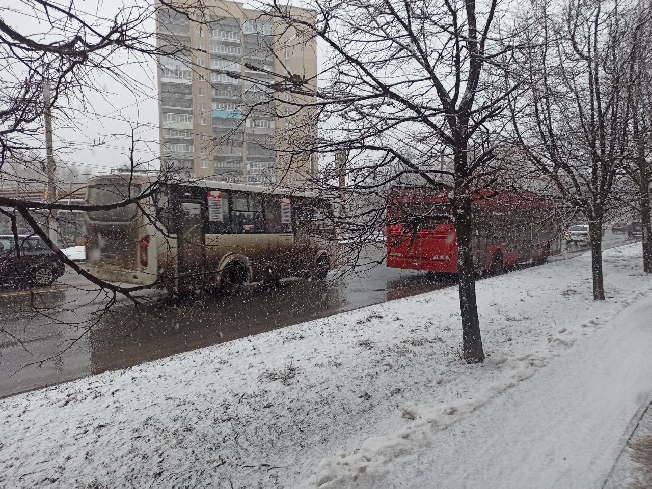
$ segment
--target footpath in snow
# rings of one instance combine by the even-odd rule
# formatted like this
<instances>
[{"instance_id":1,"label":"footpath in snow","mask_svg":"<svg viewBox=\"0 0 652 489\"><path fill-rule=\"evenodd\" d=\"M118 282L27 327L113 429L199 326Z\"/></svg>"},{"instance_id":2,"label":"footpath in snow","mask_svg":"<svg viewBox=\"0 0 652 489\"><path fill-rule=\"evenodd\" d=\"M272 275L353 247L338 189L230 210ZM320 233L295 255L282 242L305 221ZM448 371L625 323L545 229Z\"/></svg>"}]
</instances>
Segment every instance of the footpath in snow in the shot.
<instances>
[{"instance_id":1,"label":"footpath in snow","mask_svg":"<svg viewBox=\"0 0 652 489\"><path fill-rule=\"evenodd\" d=\"M640 244L605 251L605 278L608 300L592 302L589 255L482 280L476 285L486 359L483 365L466 365L460 358L460 321L455 287L313 321L130 368L0 400L0 487L312 487L402 487L599 488L604 483L641 410L649 403L652 393L652 282L642 271Z\"/></svg>"}]
</instances>

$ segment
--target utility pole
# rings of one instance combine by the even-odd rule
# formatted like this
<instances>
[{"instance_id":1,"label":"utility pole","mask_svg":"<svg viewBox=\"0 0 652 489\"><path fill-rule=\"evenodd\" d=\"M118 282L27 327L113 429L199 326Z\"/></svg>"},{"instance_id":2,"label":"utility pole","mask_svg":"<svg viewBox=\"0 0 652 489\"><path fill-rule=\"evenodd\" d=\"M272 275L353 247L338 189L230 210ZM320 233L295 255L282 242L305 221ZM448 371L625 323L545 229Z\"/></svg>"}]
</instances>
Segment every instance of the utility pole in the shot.
<instances>
[{"instance_id":1,"label":"utility pole","mask_svg":"<svg viewBox=\"0 0 652 489\"><path fill-rule=\"evenodd\" d=\"M50 89L48 80L44 80L43 85L44 113L45 138L46 150L46 175L47 179L46 188L46 202L51 203L55 202L57 197L56 194L55 175L56 165L53 152L51 116L50 97ZM47 225L48 235L50 239L55 245L58 243L57 232L57 218L55 210L49 210L47 218Z\"/></svg>"},{"instance_id":2,"label":"utility pole","mask_svg":"<svg viewBox=\"0 0 652 489\"><path fill-rule=\"evenodd\" d=\"M346 178L347 162L348 156L346 151L340 150L335 153L335 170L338 181L339 192L340 214L342 218L346 213L345 200L346 202L346 195L345 191L346 187Z\"/></svg>"}]
</instances>

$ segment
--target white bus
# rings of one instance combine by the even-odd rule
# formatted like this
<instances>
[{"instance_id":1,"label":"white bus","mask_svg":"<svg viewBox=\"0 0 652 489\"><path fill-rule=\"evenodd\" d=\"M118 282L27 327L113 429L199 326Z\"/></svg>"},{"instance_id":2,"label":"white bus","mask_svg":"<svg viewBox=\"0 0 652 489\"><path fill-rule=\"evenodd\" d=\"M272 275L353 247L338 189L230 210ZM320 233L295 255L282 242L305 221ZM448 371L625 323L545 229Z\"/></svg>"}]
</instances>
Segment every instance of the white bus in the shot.
<instances>
[{"instance_id":1,"label":"white bus","mask_svg":"<svg viewBox=\"0 0 652 489\"><path fill-rule=\"evenodd\" d=\"M86 246L87 268L90 273L104 281L150 286L176 292L190 292L198 290L216 290L229 291L245 282L273 281L292 276L307 276L324 280L331 264L330 247L333 243L334 223L329 201L307 192L290 192L286 190L222 182L203 181L195 183L158 183L152 175L114 174L88 180L87 205L104 205L118 203L132 197L138 201L113 209L88 212L86 218L87 241Z\"/></svg>"}]
</instances>

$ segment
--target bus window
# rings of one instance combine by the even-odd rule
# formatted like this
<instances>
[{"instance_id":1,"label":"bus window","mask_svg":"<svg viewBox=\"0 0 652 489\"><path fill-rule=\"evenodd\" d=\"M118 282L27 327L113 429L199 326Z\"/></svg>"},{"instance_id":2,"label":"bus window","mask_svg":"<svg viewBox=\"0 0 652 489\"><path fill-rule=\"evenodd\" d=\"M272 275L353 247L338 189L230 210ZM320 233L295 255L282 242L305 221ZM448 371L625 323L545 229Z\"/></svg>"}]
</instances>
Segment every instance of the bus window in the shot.
<instances>
[{"instance_id":1,"label":"bus window","mask_svg":"<svg viewBox=\"0 0 652 489\"><path fill-rule=\"evenodd\" d=\"M233 192L231 202L231 224L230 228L232 232L237 234L248 233L262 233L266 232L265 225L265 221L262 210L262 202L261 195L252 194L241 192Z\"/></svg>"},{"instance_id":2,"label":"bus window","mask_svg":"<svg viewBox=\"0 0 652 489\"><path fill-rule=\"evenodd\" d=\"M221 190L213 190L207 191L208 207L208 234L225 234L229 232L229 192Z\"/></svg>"},{"instance_id":3,"label":"bus window","mask_svg":"<svg viewBox=\"0 0 652 489\"><path fill-rule=\"evenodd\" d=\"M391 205L389 218L391 224L401 224L407 229L413 231L436 228L439 224L447 224L451 222L450 213L450 205L444 203L422 202L413 202L396 202Z\"/></svg>"},{"instance_id":4,"label":"bus window","mask_svg":"<svg viewBox=\"0 0 652 489\"><path fill-rule=\"evenodd\" d=\"M166 186L157 190L152 196L153 204L155 209L156 221L160 222L165 227L167 231L172 233L176 232L173 226L173 211L169 197L169 190Z\"/></svg>"},{"instance_id":5,"label":"bus window","mask_svg":"<svg viewBox=\"0 0 652 489\"><path fill-rule=\"evenodd\" d=\"M141 185L130 185L127 183L106 183L90 185L88 189L88 201L89 205L109 205L118 203L128 198L135 198L139 196L141 192ZM88 218L93 221L114 222L130 222L137 217L137 206L134 202L128 205L109 210L93 211L88 213Z\"/></svg>"},{"instance_id":6,"label":"bus window","mask_svg":"<svg viewBox=\"0 0 652 489\"><path fill-rule=\"evenodd\" d=\"M277 196L273 195L264 197L264 211L266 224L268 233L275 234L283 233L283 226L281 222L281 211L280 202Z\"/></svg>"},{"instance_id":7,"label":"bus window","mask_svg":"<svg viewBox=\"0 0 652 489\"><path fill-rule=\"evenodd\" d=\"M277 195L265 195L263 202L267 233L276 234L291 233L291 223L283 223L281 205L281 197Z\"/></svg>"},{"instance_id":8,"label":"bus window","mask_svg":"<svg viewBox=\"0 0 652 489\"><path fill-rule=\"evenodd\" d=\"M295 204L293 208L293 212L295 228L299 234L307 234L313 236L320 236L326 238L332 237L334 233L332 210L329 204L325 201L320 201L311 199L296 198L292 200Z\"/></svg>"}]
</instances>

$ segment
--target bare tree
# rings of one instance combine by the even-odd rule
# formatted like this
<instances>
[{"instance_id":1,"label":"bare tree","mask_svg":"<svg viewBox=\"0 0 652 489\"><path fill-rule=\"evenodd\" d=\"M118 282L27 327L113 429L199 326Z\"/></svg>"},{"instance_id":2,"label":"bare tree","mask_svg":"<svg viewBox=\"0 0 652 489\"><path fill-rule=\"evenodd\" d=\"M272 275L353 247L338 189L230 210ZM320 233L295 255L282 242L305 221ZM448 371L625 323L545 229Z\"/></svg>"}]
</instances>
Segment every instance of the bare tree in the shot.
<instances>
[{"instance_id":1,"label":"bare tree","mask_svg":"<svg viewBox=\"0 0 652 489\"><path fill-rule=\"evenodd\" d=\"M632 31L629 37L631 45L631 55L629 59L628 80L628 102L631 108L631 130L633 153L629 163L624 167L624 171L631 179L635 186L637 201L636 208L640 214L643 228L642 250L643 254L643 268L646 273L652 273L652 231L649 187L652 182L652 171L649 160L652 148L652 124L650 118L652 114L652 66L649 51L646 47L652 39L652 31L650 27L650 21L652 17L649 4L640 1L632 20Z\"/></svg>"},{"instance_id":2,"label":"bare tree","mask_svg":"<svg viewBox=\"0 0 652 489\"><path fill-rule=\"evenodd\" d=\"M511 74L517 78L526 92L519 101L511 104L513 123L517 139L528 158L556 187L566 203L578 209L588 218L592 259L593 296L596 301L605 299L602 266L602 227L612 189L618 173L628 156L628 139L629 105L627 99L628 69L631 53L625 40L630 28L620 1L609 4L570 0L560 3L533 3L525 22L519 57Z\"/></svg>"},{"instance_id":3,"label":"bare tree","mask_svg":"<svg viewBox=\"0 0 652 489\"><path fill-rule=\"evenodd\" d=\"M318 138L295 149L326 154L345 152L348 156L344 194L352 195L382 193L383 189L406 180L437 189L444 183L453 188L452 202L459 249L459 295L463 334L463 357L469 362L481 362L484 358L477 310L472 249L472 199L479 171L494 158L500 126L498 120L508 91L500 89L490 68L503 53L495 41L501 36L497 19L498 0L482 3L469 0L458 2L425 0L406 2L388 0L333 2L316 0L308 4L317 14L316 25L290 18L281 2L263 2L271 15L315 36L329 55L323 66L324 86L318 89L316 102L309 107L318 112L323 127ZM380 216L378 210L359 208L354 217L368 222ZM337 176L332 173L324 178L337 191Z\"/></svg>"},{"instance_id":4,"label":"bare tree","mask_svg":"<svg viewBox=\"0 0 652 489\"><path fill-rule=\"evenodd\" d=\"M75 109L93 111L93 98L103 97L102 82L108 78L118 81L137 93L144 93L146 86L126 73L129 65L142 63L157 53L147 23L155 11L147 5L115 7L107 10L113 13L107 17L100 8L93 13L84 7L45 0L24 0L0 6L0 79L3 87L0 93L0 183L43 183L50 177L56 180L65 167L65 161L60 161L57 173L45 167L43 119L47 109L63 124L75 127ZM41 237L68 266L97 286L95 293L106 301L98 306L100 312L109 310L120 293L137 304L141 301L133 295L140 287L131 288L105 282L91 275L70 259L52 242L44 225L43 218L57 212L87 211L88 207L80 203L70 203L65 187L56 195L51 194L47 200L22 193L0 196L0 213L8 222L16 244L11 251L19 259L18 233L33 234ZM141 195L107 206L93 206L98 210L103 207L107 210L140 203L155 191L162 177L154 186L145 189ZM139 140L133 136L123 162L133 171L139 171L139 161L134 156L134 147ZM87 333L94 323L73 325L81 328L77 339ZM44 100L43 91L49 86L49 104ZM0 331L19 341L2 325ZM35 314L49 314L35 307ZM77 126L81 133L86 128ZM40 363L48 358L39 358Z\"/></svg>"}]
</instances>

